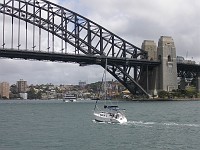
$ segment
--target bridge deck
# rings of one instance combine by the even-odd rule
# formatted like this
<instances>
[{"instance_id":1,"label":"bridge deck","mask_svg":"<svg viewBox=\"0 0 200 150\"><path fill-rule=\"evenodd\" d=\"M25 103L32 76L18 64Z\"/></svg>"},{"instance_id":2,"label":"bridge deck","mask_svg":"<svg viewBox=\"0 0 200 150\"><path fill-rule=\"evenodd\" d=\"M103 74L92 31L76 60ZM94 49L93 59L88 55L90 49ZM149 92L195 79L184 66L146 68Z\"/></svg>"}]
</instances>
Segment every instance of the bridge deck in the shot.
<instances>
[{"instance_id":1,"label":"bridge deck","mask_svg":"<svg viewBox=\"0 0 200 150\"><path fill-rule=\"evenodd\" d=\"M155 66L159 65L160 62L158 61L151 61L143 59L137 60L139 59L124 58L108 57L96 55L83 55L79 54L73 55L75 54L59 53L51 53L39 51L30 51L24 50L6 49L0 49L0 57L13 58L30 59L41 60L45 60L61 62L72 62L88 64L95 64L100 65L102 64L102 60L105 60L107 57L108 62L108 66L110 64L123 65L125 64L129 66L133 66L137 65L142 66L144 65Z\"/></svg>"}]
</instances>

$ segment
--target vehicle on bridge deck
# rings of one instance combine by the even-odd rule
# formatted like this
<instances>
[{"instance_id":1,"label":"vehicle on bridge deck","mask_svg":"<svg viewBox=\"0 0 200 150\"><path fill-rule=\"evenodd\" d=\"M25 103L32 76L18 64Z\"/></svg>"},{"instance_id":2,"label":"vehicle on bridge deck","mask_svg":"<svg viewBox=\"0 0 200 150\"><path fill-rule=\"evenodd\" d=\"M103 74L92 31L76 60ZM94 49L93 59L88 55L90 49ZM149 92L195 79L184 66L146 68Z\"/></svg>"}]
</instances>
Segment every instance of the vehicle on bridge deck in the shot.
<instances>
[{"instance_id":1,"label":"vehicle on bridge deck","mask_svg":"<svg viewBox=\"0 0 200 150\"><path fill-rule=\"evenodd\" d=\"M76 95L72 94L65 94L63 98L63 102L76 102L77 100L77 99Z\"/></svg>"}]
</instances>

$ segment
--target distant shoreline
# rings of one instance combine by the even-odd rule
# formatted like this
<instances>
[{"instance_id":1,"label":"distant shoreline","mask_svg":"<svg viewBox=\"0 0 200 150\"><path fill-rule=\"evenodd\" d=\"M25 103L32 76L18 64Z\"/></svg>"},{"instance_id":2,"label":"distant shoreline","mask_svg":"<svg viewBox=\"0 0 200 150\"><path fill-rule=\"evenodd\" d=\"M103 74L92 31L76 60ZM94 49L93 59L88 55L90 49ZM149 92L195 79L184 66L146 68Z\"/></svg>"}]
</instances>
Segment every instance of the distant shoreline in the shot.
<instances>
[{"instance_id":1,"label":"distant shoreline","mask_svg":"<svg viewBox=\"0 0 200 150\"><path fill-rule=\"evenodd\" d=\"M134 101L132 102L139 101L147 101L147 102L153 101L157 102L155 101L200 101L200 98L188 98L172 99L164 99L160 98L148 99L143 99L139 98L137 99L111 99L111 101L125 101L129 102ZM0 99L0 101L11 101L9 100L14 101L12 100L17 101L24 101L22 100L27 101L33 101L37 100L42 101L57 100L60 101L58 100L63 100L61 99ZM91 101L97 101L92 99L91 99ZM101 101L103 100L98 100Z\"/></svg>"},{"instance_id":2,"label":"distant shoreline","mask_svg":"<svg viewBox=\"0 0 200 150\"><path fill-rule=\"evenodd\" d=\"M200 101L200 98L187 98L173 99L168 99L156 98L154 99L138 99L126 100L129 101Z\"/></svg>"}]
</instances>

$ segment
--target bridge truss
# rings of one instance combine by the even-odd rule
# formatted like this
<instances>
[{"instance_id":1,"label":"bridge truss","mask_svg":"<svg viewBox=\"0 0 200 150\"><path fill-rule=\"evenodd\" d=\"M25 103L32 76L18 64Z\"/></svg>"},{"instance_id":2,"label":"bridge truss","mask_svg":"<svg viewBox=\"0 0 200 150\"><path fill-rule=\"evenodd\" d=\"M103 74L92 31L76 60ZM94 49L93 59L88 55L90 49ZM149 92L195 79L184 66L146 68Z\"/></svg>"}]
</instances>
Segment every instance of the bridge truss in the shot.
<instances>
[{"instance_id":1,"label":"bridge truss","mask_svg":"<svg viewBox=\"0 0 200 150\"><path fill-rule=\"evenodd\" d=\"M3 20L0 26L2 27L1 44L0 57L17 58L44 60L70 62L76 62L80 64L97 64L105 67L106 58L108 62L108 72L111 74L128 89L131 93L136 94L144 95L148 97L148 93L138 84L140 77L142 68L148 66L155 66L159 63L147 60L148 55L147 52L139 48L128 42L92 21L74 12L63 7L45 0L0 0L0 13L2 14L0 19ZM9 38L8 35L8 29L9 31Z\"/></svg>"},{"instance_id":2,"label":"bridge truss","mask_svg":"<svg viewBox=\"0 0 200 150\"><path fill-rule=\"evenodd\" d=\"M200 76L200 68L199 64L182 63L181 63L177 63L177 75L178 77L187 78L196 78Z\"/></svg>"}]
</instances>

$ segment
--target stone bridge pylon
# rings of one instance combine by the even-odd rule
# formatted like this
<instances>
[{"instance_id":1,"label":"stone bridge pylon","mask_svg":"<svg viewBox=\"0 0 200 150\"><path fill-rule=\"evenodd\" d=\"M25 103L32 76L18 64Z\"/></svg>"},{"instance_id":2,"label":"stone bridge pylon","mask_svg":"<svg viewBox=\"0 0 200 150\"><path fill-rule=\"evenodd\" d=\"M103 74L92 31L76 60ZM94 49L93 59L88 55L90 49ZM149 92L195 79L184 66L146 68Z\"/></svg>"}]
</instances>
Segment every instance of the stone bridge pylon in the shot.
<instances>
[{"instance_id":1,"label":"stone bridge pylon","mask_svg":"<svg viewBox=\"0 0 200 150\"><path fill-rule=\"evenodd\" d=\"M143 85L144 89L146 89L150 95L157 95L157 92L162 91L171 91L175 89L178 89L177 76L177 69L176 50L175 45L173 40L172 37L166 36L161 36L158 42L158 47L155 42L151 40L144 40L142 44L142 49L143 49L148 52L148 59L151 60L158 60L162 63L160 65L151 69L145 68L147 69L143 69L142 74L140 81L140 84Z\"/></svg>"}]
</instances>

